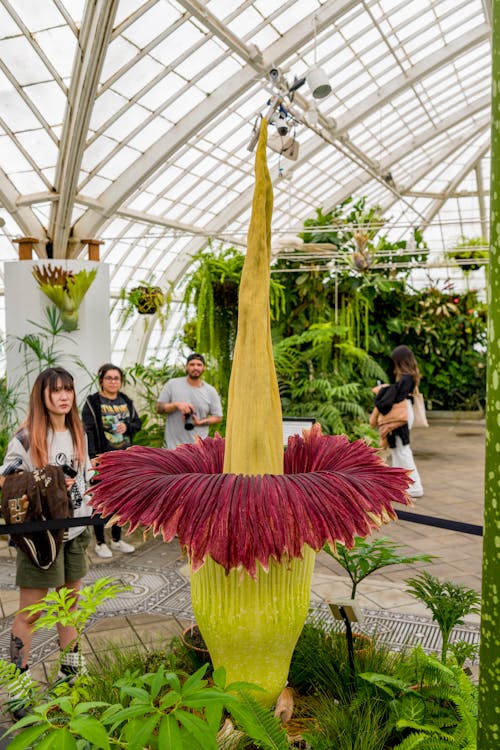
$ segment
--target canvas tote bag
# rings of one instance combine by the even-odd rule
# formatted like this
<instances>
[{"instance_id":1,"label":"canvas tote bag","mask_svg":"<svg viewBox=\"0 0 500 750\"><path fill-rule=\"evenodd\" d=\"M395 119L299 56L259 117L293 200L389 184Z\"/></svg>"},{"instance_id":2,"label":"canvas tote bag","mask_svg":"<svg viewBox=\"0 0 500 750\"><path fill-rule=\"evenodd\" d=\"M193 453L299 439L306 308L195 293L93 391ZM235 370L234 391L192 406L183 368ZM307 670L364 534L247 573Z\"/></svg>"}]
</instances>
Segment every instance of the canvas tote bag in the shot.
<instances>
[{"instance_id":1,"label":"canvas tote bag","mask_svg":"<svg viewBox=\"0 0 500 750\"><path fill-rule=\"evenodd\" d=\"M419 391L417 387L413 394L413 410L414 416L413 427L428 427L429 425L426 417L425 406L423 395Z\"/></svg>"}]
</instances>

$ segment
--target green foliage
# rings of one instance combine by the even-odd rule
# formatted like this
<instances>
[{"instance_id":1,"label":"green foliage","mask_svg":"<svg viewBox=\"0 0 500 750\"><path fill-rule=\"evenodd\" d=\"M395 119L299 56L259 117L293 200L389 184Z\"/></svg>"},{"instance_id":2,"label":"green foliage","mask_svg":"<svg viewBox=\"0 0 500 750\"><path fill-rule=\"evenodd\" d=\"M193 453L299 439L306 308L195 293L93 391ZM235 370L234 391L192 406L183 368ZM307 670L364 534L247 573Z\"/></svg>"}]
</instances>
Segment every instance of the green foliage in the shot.
<instances>
[{"instance_id":1,"label":"green foliage","mask_svg":"<svg viewBox=\"0 0 500 750\"><path fill-rule=\"evenodd\" d=\"M314 715L319 729L305 733L305 739L312 750L372 750L384 750L391 735L391 729L387 722L387 717L385 707L375 702L368 703L363 699L355 699L348 705L337 704L327 696L321 695L314 705Z\"/></svg>"},{"instance_id":2,"label":"green foliage","mask_svg":"<svg viewBox=\"0 0 500 750\"><path fill-rule=\"evenodd\" d=\"M360 685L353 685L348 661L347 640L343 632L335 632L332 621L326 620L320 623L306 623L299 638L292 657L289 675L289 684L303 695L313 695L322 694L345 705L350 704ZM375 638L368 644L366 637L354 638L354 657L357 669L361 671L372 671L393 674L396 665L404 656L391 652L387 646Z\"/></svg>"},{"instance_id":3,"label":"green foliage","mask_svg":"<svg viewBox=\"0 0 500 750\"><path fill-rule=\"evenodd\" d=\"M70 332L78 329L78 310L85 295L96 276L97 270L82 270L76 273L66 271L61 267L53 267L49 265L42 268L34 266L33 275L43 292L57 308L61 317L61 324L64 331Z\"/></svg>"},{"instance_id":4,"label":"green foliage","mask_svg":"<svg viewBox=\"0 0 500 750\"><path fill-rule=\"evenodd\" d=\"M390 565L409 565L419 562L433 562L434 556L425 554L407 555L401 555L396 552L401 546L385 537L379 537L370 540L356 536L354 548L349 549L339 543L334 551L326 544L324 550L338 562L348 574L352 583L351 598L355 599L358 584L372 573Z\"/></svg>"},{"instance_id":5,"label":"green foliage","mask_svg":"<svg viewBox=\"0 0 500 750\"><path fill-rule=\"evenodd\" d=\"M208 664L189 676L179 674L160 665L155 672L140 674L127 671L115 684L118 691L118 702L95 701L77 686L69 687L33 709L33 713L17 722L6 734L21 730L10 746L17 748L42 747L89 748L141 750L145 748L169 748L173 750L218 750L217 736L224 711L228 711L240 727L253 741L256 747L272 750L285 750L288 746L285 734L276 718L247 694L258 687L242 683L225 684L225 672L223 668L214 671L212 686L204 677Z\"/></svg>"},{"instance_id":6,"label":"green foliage","mask_svg":"<svg viewBox=\"0 0 500 750\"><path fill-rule=\"evenodd\" d=\"M130 590L130 587L114 581L113 579L104 577L97 580L92 584L82 588L76 597L74 590L64 587L47 593L44 598L32 605L27 606L24 610L31 616L38 615L38 619L33 624L34 631L44 628L52 628L57 624L74 627L77 633L78 656L81 657L81 641L85 625L91 616L96 612L98 607L106 600L115 598L118 594Z\"/></svg>"},{"instance_id":7,"label":"green foliage","mask_svg":"<svg viewBox=\"0 0 500 750\"><path fill-rule=\"evenodd\" d=\"M188 324L186 332L189 338L189 346L194 350L205 354L208 361L214 363L214 385L221 394L227 394L231 367L232 355L236 338L238 309L238 294L244 256L234 247L214 251L210 245L193 257L194 269L188 277L184 292L184 304L195 307L194 325ZM284 300L282 286L272 278L270 288L271 316L276 319L283 309Z\"/></svg>"},{"instance_id":8,"label":"green foliage","mask_svg":"<svg viewBox=\"0 0 500 750\"><path fill-rule=\"evenodd\" d=\"M300 235L304 242L330 242L334 249L346 256L346 261L355 273L367 273L373 264L386 264L398 259L403 252L405 261L416 260L420 262L426 260L428 249L419 230L414 230L414 251L409 250L407 240L392 242L381 232L386 221L383 217L379 206L368 207L366 196L355 200L350 196L325 214L321 208L316 209L316 217L304 221L304 227L318 227L320 231L306 231ZM390 268L383 272L388 275L395 272ZM409 271L399 269L398 274L408 274Z\"/></svg>"},{"instance_id":9,"label":"green foliage","mask_svg":"<svg viewBox=\"0 0 500 750\"><path fill-rule=\"evenodd\" d=\"M481 597L476 591L465 586L449 581L442 581L423 570L415 577L406 580L407 590L423 602L431 611L433 620L438 624L442 638L442 647L441 656L442 662L446 661L451 631L457 625L463 624L465 615L479 612Z\"/></svg>"},{"instance_id":10,"label":"green foliage","mask_svg":"<svg viewBox=\"0 0 500 750\"><path fill-rule=\"evenodd\" d=\"M120 316L120 321L123 326L136 313L143 315L151 315L155 314L157 319L160 323L162 328L164 328L170 309L171 295L171 291L164 293L161 288L148 281L139 281L134 287L128 290L124 289L120 290L119 299L122 304Z\"/></svg>"},{"instance_id":11,"label":"green foliage","mask_svg":"<svg viewBox=\"0 0 500 750\"><path fill-rule=\"evenodd\" d=\"M484 264L480 262L476 263L470 262L475 259L482 260L487 259L489 255L488 247L489 245L488 240L484 237L476 237L468 238L463 235L453 249L447 252L448 256L458 261L470 261L465 265L461 265L464 274L468 275L472 271L482 268Z\"/></svg>"},{"instance_id":12,"label":"green foliage","mask_svg":"<svg viewBox=\"0 0 500 750\"><path fill-rule=\"evenodd\" d=\"M8 443L14 431L17 424L16 409L16 402L17 402L15 390L7 386L6 377L0 378L0 463L2 463L7 449Z\"/></svg>"},{"instance_id":13,"label":"green foliage","mask_svg":"<svg viewBox=\"0 0 500 750\"><path fill-rule=\"evenodd\" d=\"M134 444L155 447L162 447L164 442L165 418L156 413L156 404L161 391L166 382L173 377L177 377L183 374L179 369L160 360L152 358L146 365L138 363L125 369L124 374L125 384L129 383L133 386L136 408L140 411L142 424L141 429L134 437Z\"/></svg>"},{"instance_id":14,"label":"green foliage","mask_svg":"<svg viewBox=\"0 0 500 750\"><path fill-rule=\"evenodd\" d=\"M373 687L374 695L386 701L388 712L388 723L394 728L396 735L404 738L395 747L399 750L411 750L416 747L425 750L452 748L461 748L465 750L474 750L476 746L477 720L477 689L457 664L445 665L433 656L426 655L421 648L416 648L408 659L399 663L393 676L363 672L360 677Z\"/></svg>"}]
</instances>

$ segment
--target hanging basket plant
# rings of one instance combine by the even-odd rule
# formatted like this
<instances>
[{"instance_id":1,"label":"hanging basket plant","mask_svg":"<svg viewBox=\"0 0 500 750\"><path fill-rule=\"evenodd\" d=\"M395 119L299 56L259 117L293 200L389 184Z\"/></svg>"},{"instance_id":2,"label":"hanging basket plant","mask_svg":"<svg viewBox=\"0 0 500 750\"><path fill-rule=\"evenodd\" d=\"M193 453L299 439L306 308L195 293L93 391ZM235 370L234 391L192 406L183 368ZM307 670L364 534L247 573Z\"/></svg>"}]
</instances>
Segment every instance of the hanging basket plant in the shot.
<instances>
[{"instance_id":1,"label":"hanging basket plant","mask_svg":"<svg viewBox=\"0 0 500 750\"><path fill-rule=\"evenodd\" d=\"M160 287L141 281L134 287L129 290L123 289L120 293L120 298L124 303L121 315L121 321L123 325L134 313L147 316L157 315L163 325L167 315L169 298Z\"/></svg>"},{"instance_id":2,"label":"hanging basket plant","mask_svg":"<svg viewBox=\"0 0 500 750\"><path fill-rule=\"evenodd\" d=\"M78 310L83 299L97 273L96 268L90 271L82 270L76 273L70 270L65 270L60 266L53 267L48 265L42 267L34 266L32 273L41 290L54 304L60 312L62 326L65 331L72 332L78 328Z\"/></svg>"},{"instance_id":3,"label":"hanging basket plant","mask_svg":"<svg viewBox=\"0 0 500 750\"><path fill-rule=\"evenodd\" d=\"M139 314L150 315L157 313L163 304L164 302L164 295L159 286L141 285L132 289L131 289L128 295L129 302L134 306Z\"/></svg>"}]
</instances>

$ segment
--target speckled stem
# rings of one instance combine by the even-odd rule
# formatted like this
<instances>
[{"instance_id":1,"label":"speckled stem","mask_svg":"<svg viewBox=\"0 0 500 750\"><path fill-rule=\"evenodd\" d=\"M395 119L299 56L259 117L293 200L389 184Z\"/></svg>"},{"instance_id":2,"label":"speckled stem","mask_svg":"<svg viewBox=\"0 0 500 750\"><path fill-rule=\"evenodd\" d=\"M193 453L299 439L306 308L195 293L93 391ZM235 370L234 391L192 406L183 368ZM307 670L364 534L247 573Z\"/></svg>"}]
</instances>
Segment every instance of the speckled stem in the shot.
<instances>
[{"instance_id":1,"label":"speckled stem","mask_svg":"<svg viewBox=\"0 0 500 750\"><path fill-rule=\"evenodd\" d=\"M493 0L492 69L492 119L490 216L490 242L488 296L489 302L488 335L488 361L486 437L485 504L482 587L480 666L478 731L478 750L491 750L500 746L500 371L500 265L499 261L500 245L500 0Z\"/></svg>"},{"instance_id":2,"label":"speckled stem","mask_svg":"<svg viewBox=\"0 0 500 750\"><path fill-rule=\"evenodd\" d=\"M196 621L203 635L215 667L225 666L228 683L241 680L258 684L266 689L265 696L256 695L264 704L273 704L286 684L292 653L304 624L309 606L312 573L316 554L309 547L305 547L303 560L296 559L278 564L271 562L268 573L260 569L257 582L245 572L233 570L227 575L222 567L210 559L191 578L192 603Z\"/></svg>"}]
</instances>

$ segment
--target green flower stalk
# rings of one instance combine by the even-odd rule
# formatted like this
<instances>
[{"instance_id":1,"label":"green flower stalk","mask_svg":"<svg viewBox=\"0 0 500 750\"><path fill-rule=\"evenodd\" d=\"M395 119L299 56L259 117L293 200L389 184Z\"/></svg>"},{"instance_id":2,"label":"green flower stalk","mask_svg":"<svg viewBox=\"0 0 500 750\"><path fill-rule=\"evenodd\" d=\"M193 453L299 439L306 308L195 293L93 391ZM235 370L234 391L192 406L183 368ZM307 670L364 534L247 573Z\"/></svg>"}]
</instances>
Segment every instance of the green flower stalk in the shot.
<instances>
[{"instance_id":1,"label":"green flower stalk","mask_svg":"<svg viewBox=\"0 0 500 750\"><path fill-rule=\"evenodd\" d=\"M256 157L256 182L246 255L240 287L238 332L230 384L226 440L211 437L192 445L180 445L173 451L136 446L124 451L104 454L99 465L99 479L91 504L104 515L113 514L117 523L130 523L130 532L142 525L170 542L176 534L190 561L193 611L215 666L225 666L229 682L243 680L260 684L264 690L263 702L274 703L286 682L291 656L307 614L315 554L327 543L334 549L337 540L352 548L356 536L365 536L382 523L396 517L391 503L407 503L408 476L405 470L387 467L375 451L359 440L351 444L345 436L322 436L318 425L301 437L291 436L285 454L282 445L282 416L271 345L269 295L272 188L266 161L267 122L263 120Z\"/></svg>"}]
</instances>

